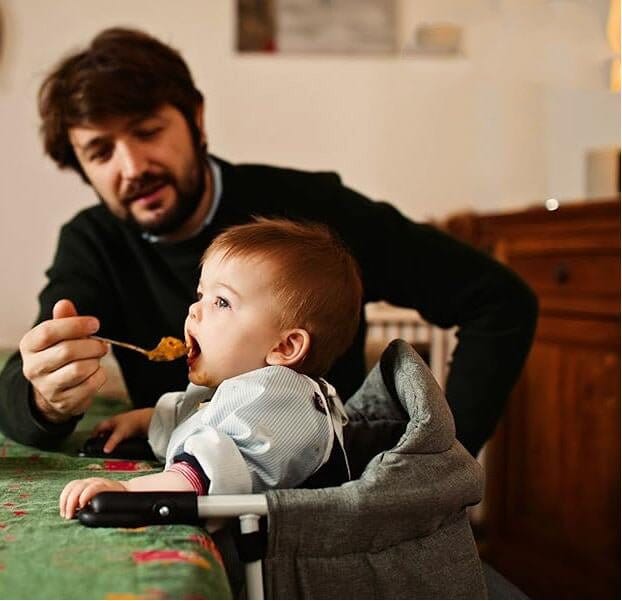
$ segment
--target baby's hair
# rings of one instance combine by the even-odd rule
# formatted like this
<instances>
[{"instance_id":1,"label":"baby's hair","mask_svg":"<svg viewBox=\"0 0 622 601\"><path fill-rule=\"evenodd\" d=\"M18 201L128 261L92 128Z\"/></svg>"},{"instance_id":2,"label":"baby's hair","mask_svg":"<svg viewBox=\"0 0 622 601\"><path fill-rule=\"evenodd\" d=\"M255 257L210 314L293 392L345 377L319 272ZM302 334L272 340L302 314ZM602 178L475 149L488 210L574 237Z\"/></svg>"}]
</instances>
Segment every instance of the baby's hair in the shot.
<instances>
[{"instance_id":1,"label":"baby's hair","mask_svg":"<svg viewBox=\"0 0 622 601\"><path fill-rule=\"evenodd\" d=\"M255 218L252 222L230 227L216 237L203 256L203 263L208 257L217 256L222 260L232 258L268 261L276 270L276 276L272 284L276 305L280 311L280 329L305 328L311 336L311 348L309 354L297 369L305 374L316 377L325 374L337 358L343 354L352 343L358 328L362 302L362 284L358 265L339 238L325 225L308 222L299 222L283 219Z\"/></svg>"}]
</instances>

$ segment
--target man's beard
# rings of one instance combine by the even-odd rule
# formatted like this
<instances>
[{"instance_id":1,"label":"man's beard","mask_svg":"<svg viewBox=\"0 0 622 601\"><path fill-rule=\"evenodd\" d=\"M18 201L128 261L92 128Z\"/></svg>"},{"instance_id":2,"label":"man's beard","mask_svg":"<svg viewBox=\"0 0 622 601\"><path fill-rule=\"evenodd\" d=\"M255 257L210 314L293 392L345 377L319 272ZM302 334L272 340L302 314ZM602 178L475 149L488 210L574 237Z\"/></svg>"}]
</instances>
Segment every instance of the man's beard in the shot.
<instances>
[{"instance_id":1,"label":"man's beard","mask_svg":"<svg viewBox=\"0 0 622 601\"><path fill-rule=\"evenodd\" d=\"M142 231L155 236L169 235L179 229L195 212L201 201L206 189L205 175L206 161L202 152L195 149L194 165L184 175L180 182L171 172L159 174L146 173L133 183L124 196L123 202L128 209L125 221ZM137 198L166 184L170 185L176 193L176 201L172 209L156 221L145 223L137 220L129 208L133 198Z\"/></svg>"}]
</instances>

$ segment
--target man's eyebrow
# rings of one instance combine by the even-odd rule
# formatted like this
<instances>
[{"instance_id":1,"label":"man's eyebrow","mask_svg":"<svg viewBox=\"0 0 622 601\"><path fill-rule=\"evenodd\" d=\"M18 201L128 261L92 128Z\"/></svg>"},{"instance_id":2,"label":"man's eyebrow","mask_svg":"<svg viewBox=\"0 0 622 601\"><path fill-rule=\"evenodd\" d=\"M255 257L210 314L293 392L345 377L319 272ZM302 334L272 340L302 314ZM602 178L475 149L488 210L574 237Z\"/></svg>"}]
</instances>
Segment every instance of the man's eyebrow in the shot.
<instances>
[{"instance_id":1,"label":"man's eyebrow","mask_svg":"<svg viewBox=\"0 0 622 601\"><path fill-rule=\"evenodd\" d=\"M85 153L108 142L110 138L110 134L98 134L82 145L76 143L75 146L77 146L80 151ZM123 129L131 129L136 127L141 124L141 123L150 119L162 119L162 117L156 114L151 113L147 114L138 115L129 119Z\"/></svg>"},{"instance_id":2,"label":"man's eyebrow","mask_svg":"<svg viewBox=\"0 0 622 601\"><path fill-rule=\"evenodd\" d=\"M140 114L130 118L127 122L126 129L130 129L135 127L141 124L142 122L153 119L156 120L162 120L163 118L162 116L156 113L147 113L145 114Z\"/></svg>"}]
</instances>

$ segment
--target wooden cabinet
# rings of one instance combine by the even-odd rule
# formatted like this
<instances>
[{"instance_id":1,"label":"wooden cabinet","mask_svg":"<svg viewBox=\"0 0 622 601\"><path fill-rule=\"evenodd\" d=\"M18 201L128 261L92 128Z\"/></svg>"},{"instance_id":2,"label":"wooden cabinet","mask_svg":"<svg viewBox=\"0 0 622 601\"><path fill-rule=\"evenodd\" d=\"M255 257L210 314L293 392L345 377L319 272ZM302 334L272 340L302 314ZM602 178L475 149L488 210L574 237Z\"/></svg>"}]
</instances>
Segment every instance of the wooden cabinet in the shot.
<instances>
[{"instance_id":1,"label":"wooden cabinet","mask_svg":"<svg viewBox=\"0 0 622 601\"><path fill-rule=\"evenodd\" d=\"M458 216L448 221L449 232L497 256L523 277L539 297L540 313L535 340L523 373L511 397L503 420L485 451L486 489L483 513L482 556L533 598L620 598L620 201L563 204L557 211L533 209L511 214Z\"/></svg>"}]
</instances>

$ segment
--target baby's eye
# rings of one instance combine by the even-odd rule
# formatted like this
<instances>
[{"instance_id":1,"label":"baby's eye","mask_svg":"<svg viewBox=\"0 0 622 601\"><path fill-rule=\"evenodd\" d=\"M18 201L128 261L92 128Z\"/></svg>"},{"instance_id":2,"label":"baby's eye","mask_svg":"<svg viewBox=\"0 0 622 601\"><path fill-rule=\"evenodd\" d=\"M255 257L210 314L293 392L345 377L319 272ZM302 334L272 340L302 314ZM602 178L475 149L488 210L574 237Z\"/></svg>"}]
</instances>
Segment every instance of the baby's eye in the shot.
<instances>
[{"instance_id":1,"label":"baby's eye","mask_svg":"<svg viewBox=\"0 0 622 601\"><path fill-rule=\"evenodd\" d=\"M214 303L218 308L229 308L230 306L229 302L224 298L219 296L217 296Z\"/></svg>"},{"instance_id":2,"label":"baby's eye","mask_svg":"<svg viewBox=\"0 0 622 601\"><path fill-rule=\"evenodd\" d=\"M199 291L196 292L196 297L197 301L200 301L204 295Z\"/></svg>"}]
</instances>

